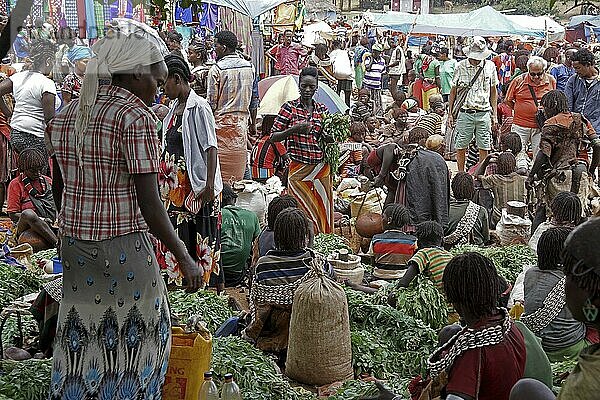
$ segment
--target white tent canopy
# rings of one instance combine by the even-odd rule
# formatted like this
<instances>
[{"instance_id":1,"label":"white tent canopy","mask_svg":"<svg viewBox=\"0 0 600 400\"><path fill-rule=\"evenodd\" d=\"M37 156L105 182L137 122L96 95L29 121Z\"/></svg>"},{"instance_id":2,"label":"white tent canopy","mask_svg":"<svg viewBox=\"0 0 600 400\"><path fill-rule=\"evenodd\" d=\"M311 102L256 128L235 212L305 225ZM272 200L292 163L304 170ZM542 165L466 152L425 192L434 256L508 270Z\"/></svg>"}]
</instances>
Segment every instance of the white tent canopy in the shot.
<instances>
[{"instance_id":1,"label":"white tent canopy","mask_svg":"<svg viewBox=\"0 0 600 400\"><path fill-rule=\"evenodd\" d=\"M528 27L537 30L548 30L548 40L551 42L564 40L565 36L565 27L547 16L536 17L527 15L506 15L506 17L518 25Z\"/></svg>"},{"instance_id":2,"label":"white tent canopy","mask_svg":"<svg viewBox=\"0 0 600 400\"><path fill-rule=\"evenodd\" d=\"M372 14L374 24L389 29L406 33L425 34L433 34L457 36L495 36L526 35L540 37L544 37L544 29L536 29L519 25L510 20L503 14L488 6L467 13L449 14L414 14L397 12L379 13Z\"/></svg>"}]
</instances>

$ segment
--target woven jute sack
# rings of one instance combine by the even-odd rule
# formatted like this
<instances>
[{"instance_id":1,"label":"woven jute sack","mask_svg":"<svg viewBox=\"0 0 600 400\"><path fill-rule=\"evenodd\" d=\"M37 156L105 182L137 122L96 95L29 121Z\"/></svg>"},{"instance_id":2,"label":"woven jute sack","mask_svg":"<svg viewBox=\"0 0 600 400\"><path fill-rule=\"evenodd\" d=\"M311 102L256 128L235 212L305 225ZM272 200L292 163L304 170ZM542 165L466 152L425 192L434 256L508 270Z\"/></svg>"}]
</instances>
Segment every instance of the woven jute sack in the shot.
<instances>
[{"instance_id":1,"label":"woven jute sack","mask_svg":"<svg viewBox=\"0 0 600 400\"><path fill-rule=\"evenodd\" d=\"M299 286L294 296L289 333L289 341L286 365L286 375L293 380L304 384L321 386L353 377L351 341L348 308L346 294L342 287L325 276L322 269L322 260L313 260L313 266L314 276Z\"/></svg>"}]
</instances>

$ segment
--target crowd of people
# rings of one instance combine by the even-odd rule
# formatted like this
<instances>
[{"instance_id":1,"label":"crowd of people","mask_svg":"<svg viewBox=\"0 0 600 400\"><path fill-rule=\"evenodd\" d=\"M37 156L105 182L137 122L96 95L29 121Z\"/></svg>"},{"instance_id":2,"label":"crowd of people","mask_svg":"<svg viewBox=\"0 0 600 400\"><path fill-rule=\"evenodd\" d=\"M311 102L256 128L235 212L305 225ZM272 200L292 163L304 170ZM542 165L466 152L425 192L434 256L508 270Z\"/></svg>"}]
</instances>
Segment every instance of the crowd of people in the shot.
<instances>
[{"instance_id":1,"label":"crowd of people","mask_svg":"<svg viewBox=\"0 0 600 400\"><path fill-rule=\"evenodd\" d=\"M47 247L59 246L64 268L62 296L54 341L51 398L65 398L75 385L91 397L100 389L86 384L91 368L100 369L106 391L133 377L148 383L137 394L160 395L170 349L170 322L164 278L193 292L201 288L249 287L251 322L241 334L256 346L285 360L293 294L317 256L311 248L315 234L333 232L337 221L334 204L336 179L367 177L374 187L385 188L382 231L372 238L369 251L376 271L405 271L397 284L407 287L419 273L431 278L449 304L448 327L440 331L440 347L429 359L430 377L441 385L446 399L554 399L548 361L580 360L558 398L593 399L597 390L600 269L596 249L589 244L600 228L591 199L599 196L596 184L600 153L600 80L593 53L586 48L473 38L456 42L432 41L417 51L408 47L404 35L343 34L307 47L296 42L295 31L281 32L278 43L266 52L276 75L298 75L299 98L283 103L277 115L258 115L260 78L233 31L220 30L213 36L193 38L185 49L177 32L161 33L170 53L166 56L150 40L109 25L105 36L89 47L66 27L54 33L43 23L32 32L20 31L12 53L0 66L0 200L16 227L16 236L33 231ZM514 286L500 277L491 260L474 252L454 257L447 250L458 245L501 245L528 242L539 260ZM342 145L338 171L325 162L322 142L334 142L323 127L327 106L314 100L320 85L330 85L349 105L350 138ZM237 205L236 182L251 178L262 183L277 176L287 191L269 202L265 227L254 212ZM123 328L135 333L122 339L127 351L117 351L116 336ZM521 321L513 321L507 309L517 304L525 307ZM394 399L394 394L382 389L378 399ZM458 172L452 173L448 166L455 158ZM372 293L372 288L351 284L356 289ZM326 275L335 276L327 264Z\"/></svg>"}]
</instances>

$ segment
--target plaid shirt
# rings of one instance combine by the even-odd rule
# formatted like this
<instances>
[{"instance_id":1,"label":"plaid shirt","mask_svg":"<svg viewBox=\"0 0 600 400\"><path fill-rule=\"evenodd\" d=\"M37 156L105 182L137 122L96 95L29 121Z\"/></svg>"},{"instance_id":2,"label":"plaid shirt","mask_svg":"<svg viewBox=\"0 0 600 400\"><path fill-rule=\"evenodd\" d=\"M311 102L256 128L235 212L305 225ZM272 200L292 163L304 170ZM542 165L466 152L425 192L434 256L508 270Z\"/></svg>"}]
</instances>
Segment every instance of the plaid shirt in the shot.
<instances>
[{"instance_id":1,"label":"plaid shirt","mask_svg":"<svg viewBox=\"0 0 600 400\"><path fill-rule=\"evenodd\" d=\"M498 85L498 78L496 68L494 63L488 60L482 61L479 65L475 66L471 65L469 60L462 60L457 64L452 82L453 86L460 87L467 87L481 66L483 69L466 96L465 102L463 106L464 109L472 109L482 111L487 111L491 110L490 97L490 89Z\"/></svg>"},{"instance_id":2,"label":"plaid shirt","mask_svg":"<svg viewBox=\"0 0 600 400\"><path fill-rule=\"evenodd\" d=\"M252 64L237 55L233 54L224 57L211 67L208 74L207 93L207 98L214 112L215 118L232 113L244 114L249 116L250 108L253 95L254 71Z\"/></svg>"},{"instance_id":3,"label":"plaid shirt","mask_svg":"<svg viewBox=\"0 0 600 400\"><path fill-rule=\"evenodd\" d=\"M160 144L158 140L156 117L139 98L127 90L114 86L100 86L84 140L82 155L82 165L78 164L75 140L75 122L78 106L77 100L69 104L49 125L48 134L64 180L64 191L62 197L62 208L59 214L59 226L63 235L82 240L101 241L134 232L148 230L147 225L140 211L133 180L133 174L157 173L159 169Z\"/></svg>"},{"instance_id":4,"label":"plaid shirt","mask_svg":"<svg viewBox=\"0 0 600 400\"><path fill-rule=\"evenodd\" d=\"M282 132L297 124L307 122L312 125L312 129L307 135L303 134L295 134L288 137L285 147L291 159L295 161L307 164L317 164L321 162L323 158L323 152L319 146L317 140L321 133L323 118L323 114L328 111L327 107L320 103L313 101L313 111L310 116L299 99L284 104L275 120L272 130L272 133Z\"/></svg>"}]
</instances>

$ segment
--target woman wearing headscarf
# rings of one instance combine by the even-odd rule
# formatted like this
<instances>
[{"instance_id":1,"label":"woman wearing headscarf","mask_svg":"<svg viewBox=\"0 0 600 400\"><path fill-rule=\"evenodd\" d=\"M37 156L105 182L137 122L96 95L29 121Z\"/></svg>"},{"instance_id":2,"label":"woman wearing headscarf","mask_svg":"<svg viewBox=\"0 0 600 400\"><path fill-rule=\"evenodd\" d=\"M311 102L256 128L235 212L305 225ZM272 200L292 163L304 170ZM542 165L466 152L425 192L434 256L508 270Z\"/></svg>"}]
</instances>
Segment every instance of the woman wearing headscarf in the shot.
<instances>
[{"instance_id":1,"label":"woman wearing headscarf","mask_svg":"<svg viewBox=\"0 0 600 400\"><path fill-rule=\"evenodd\" d=\"M318 70L313 67L307 67L301 71L299 79L300 98L284 104L274 122L270 139L274 142L286 141L286 148L291 160L288 178L288 192L298 200L299 207L303 209L312 221L316 233L331 233L333 229L333 207L332 174L330 166L323 161L324 153L319 144L322 133L323 115L328 109L322 104L317 102L313 99L318 87Z\"/></svg>"},{"instance_id":2,"label":"woman wearing headscarf","mask_svg":"<svg viewBox=\"0 0 600 400\"><path fill-rule=\"evenodd\" d=\"M149 40L136 35L114 32L111 37L102 38L92 46L95 56L88 62L79 101L70 104L52 120L48 132L53 162L55 200L58 209L63 270L63 293L54 343L53 368L49 399L65 399L74 394L78 399L102 397L111 398L160 398L171 347L171 330L166 288L160 272L148 231L168 247L177 260L186 278L188 291L198 290L203 276L183 243L176 235L160 199L157 187L160 145L156 131L158 122L150 109L158 88L166 83L168 72L161 53ZM99 79L110 79L110 85L99 86Z\"/></svg>"},{"instance_id":3,"label":"woman wearing headscarf","mask_svg":"<svg viewBox=\"0 0 600 400\"><path fill-rule=\"evenodd\" d=\"M66 76L62 84L62 93L63 107L72 101L79 98L81 87L83 83L83 80L87 63L92 54L91 49L85 46L74 46L67 54L68 61L74 66L73 71Z\"/></svg>"},{"instance_id":4,"label":"woman wearing headscarf","mask_svg":"<svg viewBox=\"0 0 600 400\"><path fill-rule=\"evenodd\" d=\"M56 86L53 81L47 77L52 70L57 46L48 40L38 40L31 43L31 56L32 66L31 70L20 72L0 82L0 109L6 117L10 118L11 134L10 142L13 150L19 153L26 148L33 147L46 152L44 141L44 134L47 124L55 115ZM12 94L15 100L14 109L10 110L1 96Z\"/></svg>"},{"instance_id":5,"label":"woman wearing headscarf","mask_svg":"<svg viewBox=\"0 0 600 400\"><path fill-rule=\"evenodd\" d=\"M164 86L164 92L172 101L171 107L162 124L162 146L161 169L159 177L161 195L174 228L203 273L205 285L209 283L212 274L214 274L213 283L223 283L218 279L221 272L219 255L220 251L220 194L223 187L217 156L217 142L214 119L209 103L190 88L191 72L186 62L174 53L165 57L168 70L168 78ZM158 243L158 259L162 269L166 269L170 280L180 284L183 276L173 256L163 244Z\"/></svg>"}]
</instances>

